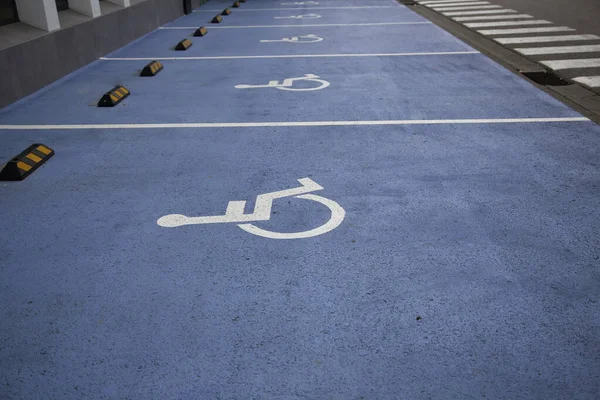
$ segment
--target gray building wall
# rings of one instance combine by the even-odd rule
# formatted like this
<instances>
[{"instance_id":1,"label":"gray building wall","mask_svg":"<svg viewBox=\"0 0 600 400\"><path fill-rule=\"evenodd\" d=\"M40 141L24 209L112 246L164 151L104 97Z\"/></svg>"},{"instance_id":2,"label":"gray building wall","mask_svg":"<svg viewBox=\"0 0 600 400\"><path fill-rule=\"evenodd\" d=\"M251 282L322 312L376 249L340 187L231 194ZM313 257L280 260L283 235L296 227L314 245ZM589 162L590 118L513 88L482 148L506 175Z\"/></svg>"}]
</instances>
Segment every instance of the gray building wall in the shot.
<instances>
[{"instance_id":1,"label":"gray building wall","mask_svg":"<svg viewBox=\"0 0 600 400\"><path fill-rule=\"evenodd\" d=\"M4 107L40 89L49 84L144 35L162 25L183 15L183 0L147 0L122 9L73 26L55 31L17 45L0 50L0 107ZM192 0L194 6L198 6L202 0Z\"/></svg>"}]
</instances>

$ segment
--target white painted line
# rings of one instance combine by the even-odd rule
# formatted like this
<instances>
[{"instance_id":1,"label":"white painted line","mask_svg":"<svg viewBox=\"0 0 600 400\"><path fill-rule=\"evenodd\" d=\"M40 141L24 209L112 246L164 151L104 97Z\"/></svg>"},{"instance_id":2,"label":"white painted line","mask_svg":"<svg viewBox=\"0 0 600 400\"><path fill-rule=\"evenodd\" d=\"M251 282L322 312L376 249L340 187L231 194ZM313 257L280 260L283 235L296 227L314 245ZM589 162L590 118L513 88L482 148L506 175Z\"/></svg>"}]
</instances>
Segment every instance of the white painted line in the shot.
<instances>
[{"instance_id":1,"label":"white painted line","mask_svg":"<svg viewBox=\"0 0 600 400\"><path fill-rule=\"evenodd\" d=\"M466 6L469 5L485 5L490 4L489 2L485 1L478 1L474 2L457 2L441 4L431 4L425 6L432 8L441 7Z\"/></svg>"},{"instance_id":2,"label":"white painted line","mask_svg":"<svg viewBox=\"0 0 600 400\"><path fill-rule=\"evenodd\" d=\"M492 39L499 43L504 44L512 44L535 43L560 42L570 41L574 41L593 40L600 39L600 37L592 34L586 34L582 35L570 35L548 36L519 37L503 38L496 38Z\"/></svg>"},{"instance_id":3,"label":"white painted line","mask_svg":"<svg viewBox=\"0 0 600 400\"><path fill-rule=\"evenodd\" d=\"M431 0L433 1L418 1L419 4L424 5L431 5L449 3L455 3L459 0L441 0L435 1ZM476 2L481 0L472 0L464 1L464 0L461 2Z\"/></svg>"},{"instance_id":4,"label":"white painted line","mask_svg":"<svg viewBox=\"0 0 600 400\"><path fill-rule=\"evenodd\" d=\"M471 28L494 27L509 26L532 25L538 25L551 24L552 22L544 20L527 20L523 21L503 21L489 22L485 22L465 23L464 25Z\"/></svg>"},{"instance_id":5,"label":"white painted line","mask_svg":"<svg viewBox=\"0 0 600 400\"><path fill-rule=\"evenodd\" d=\"M582 84L583 85L591 88L595 88L600 87L600 76L586 76L582 77L577 77L573 79L575 81Z\"/></svg>"},{"instance_id":6,"label":"white painted line","mask_svg":"<svg viewBox=\"0 0 600 400\"><path fill-rule=\"evenodd\" d=\"M481 1L479 0L433 0L429 1L417 1L417 3L424 5L436 4L451 3L455 3L459 1L464 2L472 2Z\"/></svg>"},{"instance_id":7,"label":"white painted line","mask_svg":"<svg viewBox=\"0 0 600 400\"><path fill-rule=\"evenodd\" d=\"M540 61L540 63L554 70L572 69L587 68L593 68L600 67L600 58L596 58L594 59L580 59L562 60Z\"/></svg>"},{"instance_id":8,"label":"white painted line","mask_svg":"<svg viewBox=\"0 0 600 400\"><path fill-rule=\"evenodd\" d=\"M499 14L501 15L481 16L454 17L452 19L458 22L472 21L483 20L491 20L512 19L525 19L534 18L530 15L524 14L511 14L505 15Z\"/></svg>"},{"instance_id":9,"label":"white painted line","mask_svg":"<svg viewBox=\"0 0 600 400\"><path fill-rule=\"evenodd\" d=\"M494 9L498 9L503 7L496 5L482 5L480 6L475 6L453 7L440 7L432 8L436 11L442 12L445 11L452 11L469 10L473 10Z\"/></svg>"},{"instance_id":10,"label":"white painted line","mask_svg":"<svg viewBox=\"0 0 600 400\"><path fill-rule=\"evenodd\" d=\"M458 51L456 52L429 52L397 53L376 53L354 54L322 54L300 55L272 55L250 56L221 56L177 57L141 57L137 58L125 57L101 57L100 60L113 61L134 61L157 60L217 60L240 59L269 59L292 58L320 58L343 57L384 57L407 56L427 56L456 55L479 54L481 53L477 51Z\"/></svg>"},{"instance_id":11,"label":"white painted line","mask_svg":"<svg viewBox=\"0 0 600 400\"><path fill-rule=\"evenodd\" d=\"M595 52L600 52L600 45L582 45L580 46L556 46L550 47L528 48L515 48L514 50L524 55L535 55L558 54L580 53Z\"/></svg>"},{"instance_id":12,"label":"white painted line","mask_svg":"<svg viewBox=\"0 0 600 400\"><path fill-rule=\"evenodd\" d=\"M526 34L530 33L551 32L575 31L575 29L567 27L539 27L535 28L528 28L506 29L477 30L479 31L476 31L484 35L493 35L516 34Z\"/></svg>"},{"instance_id":13,"label":"white painted line","mask_svg":"<svg viewBox=\"0 0 600 400\"><path fill-rule=\"evenodd\" d=\"M300 10L308 10L339 9L371 9L394 8L401 10L403 9L395 5L391 5L389 6L350 6L328 7L316 7L294 8L270 8L256 9L250 8L244 9L240 8L232 9L232 12L244 12L267 11L277 11ZM209 10L205 9L193 10L194 13L198 13L209 12L207 13L222 12L224 9L213 9Z\"/></svg>"},{"instance_id":14,"label":"white painted line","mask_svg":"<svg viewBox=\"0 0 600 400\"><path fill-rule=\"evenodd\" d=\"M67 130L90 129L157 129L214 128L243 128L266 127L347 126L407 125L431 125L454 124L498 124L521 123L579 122L591 121L584 117L562 117L560 118L518 118L496 119L451 119L429 120L378 120L356 121L309 121L287 122L248 122L226 123L165 123L143 124L82 124L48 125L0 125L0 130Z\"/></svg>"},{"instance_id":15,"label":"white painted line","mask_svg":"<svg viewBox=\"0 0 600 400\"><path fill-rule=\"evenodd\" d=\"M337 24L306 24L284 25L267 25L245 26L210 26L209 29L234 29L257 28L287 28L291 27L293 28L314 27L357 26L375 26L398 25L408 25L431 24L433 23L429 21L422 22L394 22L372 23L359 23ZM190 27L172 26L165 27L159 27L158 29L174 30L181 29L188 30L192 29L194 30L198 28L197 26Z\"/></svg>"},{"instance_id":16,"label":"white painted line","mask_svg":"<svg viewBox=\"0 0 600 400\"><path fill-rule=\"evenodd\" d=\"M468 11L448 12L444 12L443 15L448 16L456 16L479 15L488 15L497 14L512 13L516 13L516 11L511 9L503 9L499 10L495 10L475 11Z\"/></svg>"}]
</instances>

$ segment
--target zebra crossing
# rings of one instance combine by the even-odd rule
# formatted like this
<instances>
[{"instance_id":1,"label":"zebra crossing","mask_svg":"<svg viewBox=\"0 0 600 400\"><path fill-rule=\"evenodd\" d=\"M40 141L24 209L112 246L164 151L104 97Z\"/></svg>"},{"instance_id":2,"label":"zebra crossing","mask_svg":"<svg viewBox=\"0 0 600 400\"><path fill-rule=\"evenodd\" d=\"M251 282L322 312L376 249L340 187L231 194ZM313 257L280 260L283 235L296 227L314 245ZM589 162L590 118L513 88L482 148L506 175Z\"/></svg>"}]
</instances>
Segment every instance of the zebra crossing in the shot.
<instances>
[{"instance_id":1,"label":"zebra crossing","mask_svg":"<svg viewBox=\"0 0 600 400\"><path fill-rule=\"evenodd\" d=\"M416 3L436 11L462 25L477 32L514 51L535 61L549 69L559 71L561 77L578 83L600 93L600 36L587 33L580 33L568 26L557 26L551 21L536 18L531 15L521 13L517 10L504 8L487 1L473 0L416 0Z\"/></svg>"}]
</instances>

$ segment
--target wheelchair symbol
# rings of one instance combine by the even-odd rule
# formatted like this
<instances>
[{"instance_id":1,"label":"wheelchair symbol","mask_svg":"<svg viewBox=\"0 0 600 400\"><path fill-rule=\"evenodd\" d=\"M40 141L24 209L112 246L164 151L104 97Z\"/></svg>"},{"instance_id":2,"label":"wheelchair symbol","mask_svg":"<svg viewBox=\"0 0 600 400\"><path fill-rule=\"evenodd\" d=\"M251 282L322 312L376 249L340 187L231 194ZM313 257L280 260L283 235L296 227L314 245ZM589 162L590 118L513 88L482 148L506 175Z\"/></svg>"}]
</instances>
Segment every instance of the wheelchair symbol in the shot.
<instances>
[{"instance_id":1,"label":"wheelchair symbol","mask_svg":"<svg viewBox=\"0 0 600 400\"><path fill-rule=\"evenodd\" d=\"M307 193L325 189L309 178L298 179L301 187L257 195L254 211L249 214L244 214L246 201L229 201L225 215L192 217L179 214L165 215L157 220L158 226L172 228L186 225L220 223L241 223L237 226L249 233L259 236L272 239L297 239L313 237L329 232L338 227L343 221L345 217L345 210L335 201L319 196ZM291 233L274 232L260 228L253 224L246 222L266 221L270 219L273 200L286 197L292 197L307 200L311 200L324 205L331 211L331 218L321 226L307 231Z\"/></svg>"},{"instance_id":2,"label":"wheelchair symbol","mask_svg":"<svg viewBox=\"0 0 600 400\"><path fill-rule=\"evenodd\" d=\"M304 15L296 15L284 17L272 17L275 19L316 19L321 18L321 16L316 14L306 14Z\"/></svg>"},{"instance_id":3,"label":"wheelchair symbol","mask_svg":"<svg viewBox=\"0 0 600 400\"><path fill-rule=\"evenodd\" d=\"M288 38L284 38L276 40L260 40L261 43L274 43L278 42L291 43L315 43L323 41L324 39L313 34L308 34L301 36Z\"/></svg>"},{"instance_id":4,"label":"wheelchair symbol","mask_svg":"<svg viewBox=\"0 0 600 400\"><path fill-rule=\"evenodd\" d=\"M281 5L318 5L319 3L320 2L312 1L307 1L303 2L293 2L281 3Z\"/></svg>"},{"instance_id":5,"label":"wheelchair symbol","mask_svg":"<svg viewBox=\"0 0 600 400\"><path fill-rule=\"evenodd\" d=\"M265 85L258 85L240 84L235 86L235 88L240 89L268 88L274 88L282 90L291 91L309 91L320 90L330 86L330 82L323 80L318 76L313 74L305 74L305 77L292 78L288 78L283 80L281 84L279 81L269 81L269 83ZM310 88L292 88L293 84L297 81L307 81L316 82L320 84L319 86Z\"/></svg>"}]
</instances>

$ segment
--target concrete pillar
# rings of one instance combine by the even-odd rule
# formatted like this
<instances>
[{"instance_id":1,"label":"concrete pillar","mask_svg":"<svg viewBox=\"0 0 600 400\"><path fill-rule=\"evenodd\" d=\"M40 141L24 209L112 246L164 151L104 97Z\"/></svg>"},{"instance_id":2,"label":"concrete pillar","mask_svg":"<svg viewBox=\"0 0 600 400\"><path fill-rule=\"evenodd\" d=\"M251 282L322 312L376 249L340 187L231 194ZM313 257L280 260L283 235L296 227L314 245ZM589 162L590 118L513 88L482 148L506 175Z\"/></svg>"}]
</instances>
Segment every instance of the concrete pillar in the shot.
<instances>
[{"instance_id":1,"label":"concrete pillar","mask_svg":"<svg viewBox=\"0 0 600 400\"><path fill-rule=\"evenodd\" d=\"M99 0L68 0L69 8L73 10L81 13L88 16L93 17L97 17L101 15L101 11L99 3Z\"/></svg>"},{"instance_id":2,"label":"concrete pillar","mask_svg":"<svg viewBox=\"0 0 600 400\"><path fill-rule=\"evenodd\" d=\"M129 7L130 5L130 0L106 0L112 3L116 4L123 7Z\"/></svg>"},{"instance_id":3,"label":"concrete pillar","mask_svg":"<svg viewBox=\"0 0 600 400\"><path fill-rule=\"evenodd\" d=\"M55 0L16 0L17 9L19 15L19 19L23 22L47 31L53 31L60 28Z\"/></svg>"}]
</instances>

